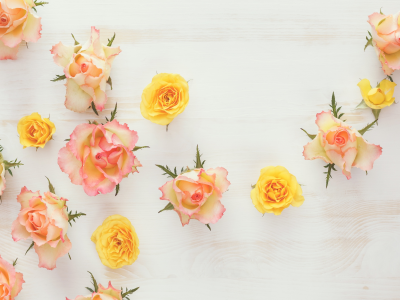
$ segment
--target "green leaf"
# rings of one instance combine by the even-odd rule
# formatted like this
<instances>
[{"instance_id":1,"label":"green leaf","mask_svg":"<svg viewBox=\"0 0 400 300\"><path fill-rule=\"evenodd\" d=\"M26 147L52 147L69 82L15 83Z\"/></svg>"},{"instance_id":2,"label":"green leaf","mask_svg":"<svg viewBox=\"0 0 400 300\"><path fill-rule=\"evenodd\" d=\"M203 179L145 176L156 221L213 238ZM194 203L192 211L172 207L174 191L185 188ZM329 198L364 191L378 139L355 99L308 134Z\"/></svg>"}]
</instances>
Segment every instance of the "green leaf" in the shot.
<instances>
[{"instance_id":1,"label":"green leaf","mask_svg":"<svg viewBox=\"0 0 400 300\"><path fill-rule=\"evenodd\" d=\"M25 254L26 255L31 249L34 245L34 243L33 241L27 250Z\"/></svg>"},{"instance_id":2,"label":"green leaf","mask_svg":"<svg viewBox=\"0 0 400 300\"><path fill-rule=\"evenodd\" d=\"M339 119L340 119L341 116L343 116L343 114L338 115L339 112L342 107L337 107L337 103L335 99L335 95L333 91L331 103L329 106L331 107L331 109L333 116Z\"/></svg>"},{"instance_id":3,"label":"green leaf","mask_svg":"<svg viewBox=\"0 0 400 300\"><path fill-rule=\"evenodd\" d=\"M166 210L173 210L174 208L173 204L169 202L165 207L165 208L159 211L158 213L160 213Z\"/></svg>"},{"instance_id":4,"label":"green leaf","mask_svg":"<svg viewBox=\"0 0 400 300\"><path fill-rule=\"evenodd\" d=\"M73 38L75 43L74 44L75 46L80 44L75 38L73 34L71 32L71 34Z\"/></svg>"},{"instance_id":5,"label":"green leaf","mask_svg":"<svg viewBox=\"0 0 400 300\"><path fill-rule=\"evenodd\" d=\"M88 289L90 291L94 292L98 292L98 286L97 282L92 273L88 271L88 272L91 276L92 282L91 282L94 288L93 290L90 288L86 287L86 289Z\"/></svg>"},{"instance_id":6,"label":"green leaf","mask_svg":"<svg viewBox=\"0 0 400 300\"><path fill-rule=\"evenodd\" d=\"M70 139L66 139L63 141L70 141Z\"/></svg>"},{"instance_id":7,"label":"green leaf","mask_svg":"<svg viewBox=\"0 0 400 300\"><path fill-rule=\"evenodd\" d=\"M325 166L324 167L324 168L328 168L328 171L323 173L326 174L327 174L326 177L326 187L327 189L330 178L332 178L331 173L332 170L336 171L335 167L333 166L336 166L332 163L333 164L329 164Z\"/></svg>"},{"instance_id":8,"label":"green leaf","mask_svg":"<svg viewBox=\"0 0 400 300\"><path fill-rule=\"evenodd\" d=\"M372 37L370 38L367 37L369 36L366 37L367 43L365 44L364 51L365 51L368 46L373 46L373 41Z\"/></svg>"},{"instance_id":9,"label":"green leaf","mask_svg":"<svg viewBox=\"0 0 400 300\"><path fill-rule=\"evenodd\" d=\"M380 14L383 15L384 15L382 12L382 8L380 8Z\"/></svg>"},{"instance_id":10,"label":"green leaf","mask_svg":"<svg viewBox=\"0 0 400 300\"><path fill-rule=\"evenodd\" d=\"M14 268L17 264L17 262L18 258L16 258L13 262L13 263Z\"/></svg>"},{"instance_id":11,"label":"green leaf","mask_svg":"<svg viewBox=\"0 0 400 300\"><path fill-rule=\"evenodd\" d=\"M111 39L108 39L108 43L107 46L110 47L111 47L115 39L116 35L115 32L113 36Z\"/></svg>"},{"instance_id":12,"label":"green leaf","mask_svg":"<svg viewBox=\"0 0 400 300\"><path fill-rule=\"evenodd\" d=\"M97 116L99 116L99 115L94 102L92 100L91 107L92 109Z\"/></svg>"},{"instance_id":13,"label":"green leaf","mask_svg":"<svg viewBox=\"0 0 400 300\"><path fill-rule=\"evenodd\" d=\"M17 159L13 160L15 161L10 161L10 162L5 160L3 161L5 169L9 172L11 176L13 175L11 171L11 167L12 168L18 167L19 169L19 166L24 165L20 162L22 161L17 161Z\"/></svg>"},{"instance_id":14,"label":"green leaf","mask_svg":"<svg viewBox=\"0 0 400 300\"><path fill-rule=\"evenodd\" d=\"M147 148L151 148L148 146L135 146L133 150L132 149L133 152L137 151L141 149Z\"/></svg>"},{"instance_id":15,"label":"green leaf","mask_svg":"<svg viewBox=\"0 0 400 300\"><path fill-rule=\"evenodd\" d=\"M363 99L357 106L356 109L362 109L369 108L369 107L365 102Z\"/></svg>"},{"instance_id":16,"label":"green leaf","mask_svg":"<svg viewBox=\"0 0 400 300\"><path fill-rule=\"evenodd\" d=\"M70 253L68 253L68 256L71 261L72 259L70 255Z\"/></svg>"},{"instance_id":17,"label":"green leaf","mask_svg":"<svg viewBox=\"0 0 400 300\"><path fill-rule=\"evenodd\" d=\"M117 184L116 187L116 192L115 196L117 196L119 192L120 188L120 184Z\"/></svg>"},{"instance_id":18,"label":"green leaf","mask_svg":"<svg viewBox=\"0 0 400 300\"><path fill-rule=\"evenodd\" d=\"M194 160L195 164L195 168L204 168L204 165L205 161L202 162L201 159L202 154L200 154L198 145L197 144L196 153L196 160Z\"/></svg>"},{"instance_id":19,"label":"green leaf","mask_svg":"<svg viewBox=\"0 0 400 300\"><path fill-rule=\"evenodd\" d=\"M317 135L315 134L310 134L305 130L302 128L300 129L303 130L311 140L315 139Z\"/></svg>"},{"instance_id":20,"label":"green leaf","mask_svg":"<svg viewBox=\"0 0 400 300\"><path fill-rule=\"evenodd\" d=\"M381 110L382 109L372 109L372 112L376 120L377 121L379 117Z\"/></svg>"},{"instance_id":21,"label":"green leaf","mask_svg":"<svg viewBox=\"0 0 400 300\"><path fill-rule=\"evenodd\" d=\"M205 224L208 228L211 232L211 228L209 224Z\"/></svg>"},{"instance_id":22,"label":"green leaf","mask_svg":"<svg viewBox=\"0 0 400 300\"><path fill-rule=\"evenodd\" d=\"M364 135L367 131L371 129L378 120L375 120L375 121L370 124L369 124L362 129L360 130L358 130L361 135Z\"/></svg>"},{"instance_id":23,"label":"green leaf","mask_svg":"<svg viewBox=\"0 0 400 300\"><path fill-rule=\"evenodd\" d=\"M111 115L110 122L114 120L116 116L117 112L117 104L116 102L114 110L111 112Z\"/></svg>"},{"instance_id":24,"label":"green leaf","mask_svg":"<svg viewBox=\"0 0 400 300\"><path fill-rule=\"evenodd\" d=\"M387 78L392 82L394 82L391 76L387 75Z\"/></svg>"},{"instance_id":25,"label":"green leaf","mask_svg":"<svg viewBox=\"0 0 400 300\"><path fill-rule=\"evenodd\" d=\"M129 290L128 291L127 287L125 292L123 292L123 288L121 288L122 294L121 293L122 298L127 298L125 299L130 300L128 296L129 295L133 293L139 289L139 287L137 287L137 288Z\"/></svg>"},{"instance_id":26,"label":"green leaf","mask_svg":"<svg viewBox=\"0 0 400 300\"><path fill-rule=\"evenodd\" d=\"M37 0L34 1L35 7L32 7L32 9L36 12L37 12L36 7L41 6L43 6L50 3L46 2L37 2Z\"/></svg>"},{"instance_id":27,"label":"green leaf","mask_svg":"<svg viewBox=\"0 0 400 300\"><path fill-rule=\"evenodd\" d=\"M11 170L11 169L6 170L8 171L11 176L13 176L13 174Z\"/></svg>"},{"instance_id":28,"label":"green leaf","mask_svg":"<svg viewBox=\"0 0 400 300\"><path fill-rule=\"evenodd\" d=\"M50 81L55 82L60 81L66 79L66 75L56 75L56 78L55 78Z\"/></svg>"},{"instance_id":29,"label":"green leaf","mask_svg":"<svg viewBox=\"0 0 400 300\"><path fill-rule=\"evenodd\" d=\"M74 224L76 222L75 219L80 218L82 216L86 216L86 214L84 213L77 213L77 210L74 215L71 210L68 214L68 219L69 217L68 221L71 227L72 227L72 223L71 223L73 220Z\"/></svg>"},{"instance_id":30,"label":"green leaf","mask_svg":"<svg viewBox=\"0 0 400 300\"><path fill-rule=\"evenodd\" d=\"M49 185L49 191L54 194L55 194L55 189L53 185L51 183L48 177L44 176L47 178Z\"/></svg>"},{"instance_id":31,"label":"green leaf","mask_svg":"<svg viewBox=\"0 0 400 300\"><path fill-rule=\"evenodd\" d=\"M174 172L167 166L157 165L156 163L156 166L163 170L165 173L162 175L168 175L168 177L176 178L178 175L176 171L176 167L175 166Z\"/></svg>"},{"instance_id":32,"label":"green leaf","mask_svg":"<svg viewBox=\"0 0 400 300\"><path fill-rule=\"evenodd\" d=\"M110 76L107 81L107 82L110 86L112 91L113 88L112 85L112 80Z\"/></svg>"}]
</instances>

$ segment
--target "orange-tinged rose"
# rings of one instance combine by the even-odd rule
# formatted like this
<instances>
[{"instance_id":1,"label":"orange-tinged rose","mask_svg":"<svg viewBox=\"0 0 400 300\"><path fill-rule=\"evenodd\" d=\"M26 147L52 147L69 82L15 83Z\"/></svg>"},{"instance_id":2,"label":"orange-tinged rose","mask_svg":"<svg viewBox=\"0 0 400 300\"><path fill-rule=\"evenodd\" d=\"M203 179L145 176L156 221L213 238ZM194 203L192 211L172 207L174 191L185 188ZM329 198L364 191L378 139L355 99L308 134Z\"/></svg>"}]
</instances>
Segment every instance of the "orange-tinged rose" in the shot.
<instances>
[{"instance_id":1,"label":"orange-tinged rose","mask_svg":"<svg viewBox=\"0 0 400 300\"><path fill-rule=\"evenodd\" d=\"M0 300L12 300L18 295L22 288L22 284L26 281L23 280L23 274L15 271L14 266L3 259L2 259L0 255Z\"/></svg>"},{"instance_id":2,"label":"orange-tinged rose","mask_svg":"<svg viewBox=\"0 0 400 300\"><path fill-rule=\"evenodd\" d=\"M20 136L20 142L23 148L32 147L38 147L43 148L46 144L52 137L56 130L55 124L47 118L43 118L37 113L30 114L32 115L21 118L18 124L17 129Z\"/></svg>"}]
</instances>

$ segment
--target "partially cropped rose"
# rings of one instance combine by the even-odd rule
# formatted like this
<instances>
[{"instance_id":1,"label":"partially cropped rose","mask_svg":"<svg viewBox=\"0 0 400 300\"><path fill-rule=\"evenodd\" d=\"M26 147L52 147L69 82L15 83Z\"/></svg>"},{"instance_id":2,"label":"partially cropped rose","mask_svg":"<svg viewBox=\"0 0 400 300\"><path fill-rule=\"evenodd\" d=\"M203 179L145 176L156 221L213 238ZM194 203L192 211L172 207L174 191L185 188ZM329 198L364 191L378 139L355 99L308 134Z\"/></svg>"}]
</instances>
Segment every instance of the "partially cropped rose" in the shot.
<instances>
[{"instance_id":1,"label":"partially cropped rose","mask_svg":"<svg viewBox=\"0 0 400 300\"><path fill-rule=\"evenodd\" d=\"M56 267L56 260L68 253L72 245L67 235L68 227L68 217L66 203L67 199L62 198L52 193L46 192L42 197L39 192L33 192L23 187L17 199L21 205L21 209L16 220L12 223L12 237L14 241L24 240L32 237L34 244L34 248L39 257L39 266L51 270Z\"/></svg>"},{"instance_id":2,"label":"partially cropped rose","mask_svg":"<svg viewBox=\"0 0 400 300\"><path fill-rule=\"evenodd\" d=\"M295 176L289 173L287 169L281 166L274 167L270 166L262 169L260 176L254 188L251 192L251 198L254 205L259 212L263 213L273 213L276 215L280 215L283 210L291 205L297 207L301 206L304 202L304 198L302 194L302 190Z\"/></svg>"},{"instance_id":3,"label":"partially cropped rose","mask_svg":"<svg viewBox=\"0 0 400 300\"><path fill-rule=\"evenodd\" d=\"M0 300L13 300L19 293L22 289L22 284L26 282L23 279L23 274L15 271L14 266L6 261L0 256Z\"/></svg>"},{"instance_id":4,"label":"partially cropped rose","mask_svg":"<svg viewBox=\"0 0 400 300\"><path fill-rule=\"evenodd\" d=\"M112 285L110 281L107 289L100 284L98 284L98 291L86 296L78 296L73 300L122 300L122 297L121 290L115 289ZM73 299L66 298L66 300L71 300Z\"/></svg>"},{"instance_id":5,"label":"partially cropped rose","mask_svg":"<svg viewBox=\"0 0 400 300\"><path fill-rule=\"evenodd\" d=\"M143 90L140 108L143 117L154 123L162 125L168 125L177 116L184 111L189 101L189 90L187 81L182 76L175 74L160 73L153 77L152 82Z\"/></svg>"},{"instance_id":6,"label":"partially cropped rose","mask_svg":"<svg viewBox=\"0 0 400 300\"><path fill-rule=\"evenodd\" d=\"M32 113L31 115L21 118L18 124L17 129L20 136L20 142L23 148L32 147L37 147L44 148L47 142L52 139L52 137L56 130L55 124L47 118L43 118L37 113Z\"/></svg>"},{"instance_id":7,"label":"partially cropped rose","mask_svg":"<svg viewBox=\"0 0 400 300\"><path fill-rule=\"evenodd\" d=\"M67 79L66 86L67 87L65 104L66 108L76 112L83 112L87 110L93 101L97 111L102 111L107 101L106 88L107 82L110 76L112 64L115 58L121 51L119 47L114 48L101 44L100 39L100 31L92 27L91 39L84 45L65 46L61 42L53 47L51 51L54 56L55 63L64 68L64 73Z\"/></svg>"},{"instance_id":8,"label":"partially cropped rose","mask_svg":"<svg viewBox=\"0 0 400 300\"><path fill-rule=\"evenodd\" d=\"M396 83L390 81L385 79L380 82L376 88L372 88L369 79L362 79L358 84L364 101L366 105L373 109L381 109L394 103L395 99L393 96Z\"/></svg>"},{"instance_id":9,"label":"partially cropped rose","mask_svg":"<svg viewBox=\"0 0 400 300\"><path fill-rule=\"evenodd\" d=\"M344 122L332 116L331 112L322 112L317 115L316 123L319 127L319 131L316 137L309 143L305 146L303 154L306 160L322 159L327 163L334 164L340 168L347 179L351 179L351 168L356 167L365 171L372 170L374 161L382 154L382 147L366 142L362 136L357 130L353 129Z\"/></svg>"},{"instance_id":10,"label":"partially cropped rose","mask_svg":"<svg viewBox=\"0 0 400 300\"><path fill-rule=\"evenodd\" d=\"M6 187L5 172L6 170L3 157L1 153L0 154L0 199Z\"/></svg>"},{"instance_id":11,"label":"partially cropped rose","mask_svg":"<svg viewBox=\"0 0 400 300\"><path fill-rule=\"evenodd\" d=\"M368 22L371 26L371 31L373 43L372 42L382 66L383 71L386 75L390 75L396 70L400 69L400 12L394 15L385 15L378 13L374 13L369 16Z\"/></svg>"},{"instance_id":12,"label":"partially cropped rose","mask_svg":"<svg viewBox=\"0 0 400 300\"><path fill-rule=\"evenodd\" d=\"M19 47L19 45L23 40L27 42L37 42L41 36L40 32L42 28L41 23L41 18L38 17L32 9L35 5L33 0L0 0L0 60L16 59Z\"/></svg>"},{"instance_id":13,"label":"partially cropped rose","mask_svg":"<svg viewBox=\"0 0 400 300\"><path fill-rule=\"evenodd\" d=\"M221 202L222 194L227 191L230 183L227 179L228 172L225 168L217 167L219 168L205 170L203 169L196 169L178 176L175 179L168 182L159 189L163 194L160 199L169 201L173 205L174 209L178 214L181 220L182 226L187 225L191 219L196 219L204 224L215 224L223 215L226 209Z\"/></svg>"},{"instance_id":14,"label":"partially cropped rose","mask_svg":"<svg viewBox=\"0 0 400 300\"><path fill-rule=\"evenodd\" d=\"M103 125L87 124L78 125L70 136L70 140L65 147L59 151L58 159L58 163L62 171L68 174L71 182L77 185L83 185L84 191L90 196L109 193L126 177L131 173L138 172L137 168L142 166L132 151L135 147L138 137L137 133L129 128L127 124L121 125L116 119Z\"/></svg>"},{"instance_id":15,"label":"partially cropped rose","mask_svg":"<svg viewBox=\"0 0 400 300\"><path fill-rule=\"evenodd\" d=\"M102 225L98 227L92 235L91 240L95 243L98 254L101 261L104 265L114 269L120 268L126 265L130 265L135 262L140 252L139 249L139 241L135 229L127 218L120 215L113 215L107 218L106 218Z\"/></svg>"}]
</instances>

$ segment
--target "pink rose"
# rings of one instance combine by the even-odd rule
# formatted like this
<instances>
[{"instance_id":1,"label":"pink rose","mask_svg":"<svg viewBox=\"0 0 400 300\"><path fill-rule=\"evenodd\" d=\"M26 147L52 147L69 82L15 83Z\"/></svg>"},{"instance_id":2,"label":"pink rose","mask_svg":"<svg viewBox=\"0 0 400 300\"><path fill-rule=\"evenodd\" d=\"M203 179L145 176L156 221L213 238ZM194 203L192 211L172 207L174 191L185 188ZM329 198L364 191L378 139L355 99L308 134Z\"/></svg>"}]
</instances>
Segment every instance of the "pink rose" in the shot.
<instances>
[{"instance_id":1,"label":"pink rose","mask_svg":"<svg viewBox=\"0 0 400 300\"><path fill-rule=\"evenodd\" d=\"M6 187L5 173L6 169L3 161L2 160L2 156L0 152L0 199Z\"/></svg>"},{"instance_id":2,"label":"pink rose","mask_svg":"<svg viewBox=\"0 0 400 300\"><path fill-rule=\"evenodd\" d=\"M382 65L383 70L386 75L390 75L396 70L400 69L400 12L394 15L383 15L379 13L373 13L369 18L368 22L371 26L371 32L373 41L373 45L375 49L379 59Z\"/></svg>"},{"instance_id":3,"label":"pink rose","mask_svg":"<svg viewBox=\"0 0 400 300\"><path fill-rule=\"evenodd\" d=\"M42 28L41 23L41 19L36 15L32 9L35 5L33 0L0 0L0 60L15 59L16 60L19 46L23 39L27 42L37 42L41 36L40 32Z\"/></svg>"},{"instance_id":4,"label":"pink rose","mask_svg":"<svg viewBox=\"0 0 400 300\"><path fill-rule=\"evenodd\" d=\"M78 296L73 300L122 300L121 290L115 289L111 284L111 282L109 282L108 289L104 288L101 284L98 284L98 291L91 294L87 296ZM70 300L72 299L66 298L66 300Z\"/></svg>"},{"instance_id":5,"label":"pink rose","mask_svg":"<svg viewBox=\"0 0 400 300\"><path fill-rule=\"evenodd\" d=\"M65 147L59 150L58 163L62 171L68 174L71 182L77 185L83 185L84 191L90 196L95 196L100 193L104 194L109 193L126 177L131 173L138 172L137 168L142 166L132 151L134 150L138 137L137 133L129 128L127 124L121 125L116 119L103 125L87 124L78 125L70 136L70 140Z\"/></svg>"},{"instance_id":6,"label":"pink rose","mask_svg":"<svg viewBox=\"0 0 400 300\"><path fill-rule=\"evenodd\" d=\"M343 174L349 179L351 178L351 167L357 167L365 171L372 170L374 161L382 154L382 147L372 144L367 143L359 132L353 129L342 121L332 116L331 112L322 112L317 115L316 123L319 127L319 131L316 137L309 143L305 146L303 154L306 160L322 159L327 163L334 164L342 169Z\"/></svg>"},{"instance_id":7,"label":"pink rose","mask_svg":"<svg viewBox=\"0 0 400 300\"><path fill-rule=\"evenodd\" d=\"M16 220L12 224L12 236L14 241L18 241L22 239L32 238L34 244L34 248L39 257L39 266L51 270L56 267L56 260L60 257L68 253L72 245L67 235L69 219L66 208L66 203L67 199L61 198L50 192L45 192L43 197L39 192L33 192L23 187L17 199L21 205L21 209Z\"/></svg>"},{"instance_id":8,"label":"pink rose","mask_svg":"<svg viewBox=\"0 0 400 300\"><path fill-rule=\"evenodd\" d=\"M23 274L15 271L14 266L3 259L2 259L0 255L0 300L13 300L19 293L22 289L22 285L25 281L23 279Z\"/></svg>"},{"instance_id":9,"label":"pink rose","mask_svg":"<svg viewBox=\"0 0 400 300\"><path fill-rule=\"evenodd\" d=\"M196 219L204 224L215 223L222 217L226 209L221 202L222 194L227 191L230 183L227 179L228 173L226 169L220 167L215 169L209 169L206 171L203 169L196 169L180 175L167 183L159 189L163 194L160 200L168 200L173 205L181 220L183 226L188 224L191 219Z\"/></svg>"},{"instance_id":10,"label":"pink rose","mask_svg":"<svg viewBox=\"0 0 400 300\"><path fill-rule=\"evenodd\" d=\"M52 48L51 53L54 54L54 60L56 64L64 68L64 73L67 79L66 86L67 87L65 104L66 108L76 112L85 112L90 106L93 101L98 111L102 111L107 100L106 89L106 85L109 78L113 61L117 55L121 52L120 48L111 48L100 43L100 31L92 27L91 39L85 45L65 46L60 42Z\"/></svg>"}]
</instances>

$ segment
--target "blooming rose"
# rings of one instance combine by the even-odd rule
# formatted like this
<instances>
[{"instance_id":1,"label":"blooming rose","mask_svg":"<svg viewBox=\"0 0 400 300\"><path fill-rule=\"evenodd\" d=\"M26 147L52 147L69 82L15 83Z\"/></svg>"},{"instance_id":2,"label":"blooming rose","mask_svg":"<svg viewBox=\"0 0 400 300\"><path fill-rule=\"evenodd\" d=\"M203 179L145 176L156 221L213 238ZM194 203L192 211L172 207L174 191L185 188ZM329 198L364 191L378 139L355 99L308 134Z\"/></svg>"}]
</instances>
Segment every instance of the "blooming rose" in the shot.
<instances>
[{"instance_id":1,"label":"blooming rose","mask_svg":"<svg viewBox=\"0 0 400 300\"><path fill-rule=\"evenodd\" d=\"M368 22L371 26L371 32L373 41L373 45L375 49L379 59L382 65L383 70L386 75L390 75L396 70L400 69L400 12L394 15L383 15L379 13L374 13L369 16Z\"/></svg>"},{"instance_id":2,"label":"blooming rose","mask_svg":"<svg viewBox=\"0 0 400 300\"><path fill-rule=\"evenodd\" d=\"M215 223L222 217L226 209L221 202L222 194L227 191L230 183L227 179L228 171L223 168L219 167L205 171L204 169L195 169L177 176L175 179L168 182L159 189L163 194L160 200L168 200L174 207L180 218L182 226L187 225L191 219L196 219L204 224Z\"/></svg>"},{"instance_id":3,"label":"blooming rose","mask_svg":"<svg viewBox=\"0 0 400 300\"><path fill-rule=\"evenodd\" d=\"M13 300L19 293L22 289L22 284L26 282L23 279L23 274L15 271L14 266L3 259L2 259L0 255L0 300Z\"/></svg>"},{"instance_id":4,"label":"blooming rose","mask_svg":"<svg viewBox=\"0 0 400 300\"><path fill-rule=\"evenodd\" d=\"M51 139L56 130L55 125L47 118L43 118L37 113L30 114L32 115L21 118L18 124L17 129L20 136L20 142L23 148L30 147L37 147L44 148L47 142Z\"/></svg>"},{"instance_id":5,"label":"blooming rose","mask_svg":"<svg viewBox=\"0 0 400 300\"><path fill-rule=\"evenodd\" d=\"M319 131L316 137L309 143L305 146L303 154L306 160L322 159L327 163L336 165L341 168L344 175L349 179L351 178L351 168L355 166L365 171L372 170L374 161L382 154L382 147L366 142L362 136L358 131L353 129L342 121L332 116L331 112L322 112L317 115L316 123L319 127Z\"/></svg>"},{"instance_id":6,"label":"blooming rose","mask_svg":"<svg viewBox=\"0 0 400 300\"><path fill-rule=\"evenodd\" d=\"M116 289L111 285L110 281L107 289L100 284L98 284L98 291L91 294L87 296L78 296L73 300L122 300L121 290ZM66 300L70 300L72 299L66 298Z\"/></svg>"},{"instance_id":7,"label":"blooming rose","mask_svg":"<svg viewBox=\"0 0 400 300\"><path fill-rule=\"evenodd\" d=\"M110 192L126 177L131 173L138 172L137 168L142 166L132 151L138 139L137 133L129 128L127 124L121 125L116 119L103 125L87 124L78 125L70 136L70 140L65 147L59 151L58 159L58 163L62 171L68 174L72 182L77 185L83 185L84 191L90 196L95 196L100 193L105 194Z\"/></svg>"},{"instance_id":8,"label":"blooming rose","mask_svg":"<svg viewBox=\"0 0 400 300\"><path fill-rule=\"evenodd\" d=\"M51 53L54 54L54 60L56 64L64 68L64 73L67 79L66 86L67 87L65 104L66 108L76 112L83 112L87 110L93 101L97 110L102 111L107 101L106 89L106 85L110 75L112 63L117 55L121 52L120 48L111 48L100 43L100 31L92 27L91 39L84 45L65 46L61 42L52 48Z\"/></svg>"},{"instance_id":9,"label":"blooming rose","mask_svg":"<svg viewBox=\"0 0 400 300\"><path fill-rule=\"evenodd\" d=\"M41 23L41 19L36 15L32 9L35 5L33 0L0 0L0 60L12 59L16 59L18 51L19 45L24 39L27 42L37 42L41 36L40 32L42 28Z\"/></svg>"},{"instance_id":10,"label":"blooming rose","mask_svg":"<svg viewBox=\"0 0 400 300\"><path fill-rule=\"evenodd\" d=\"M373 109L381 109L394 103L395 99L393 96L396 83L390 81L385 79L380 82L376 88L372 88L368 79L362 79L358 84L364 101L366 105Z\"/></svg>"},{"instance_id":11,"label":"blooming rose","mask_svg":"<svg viewBox=\"0 0 400 300\"><path fill-rule=\"evenodd\" d=\"M276 215L280 215L283 210L291 205L297 207L301 206L303 204L304 200L301 187L298 183L296 177L289 173L287 169L281 166L274 167L270 166L261 170L260 176L255 187L251 192L251 198L253 203L257 210L264 214L265 213L273 213Z\"/></svg>"},{"instance_id":12,"label":"blooming rose","mask_svg":"<svg viewBox=\"0 0 400 300\"><path fill-rule=\"evenodd\" d=\"M16 220L12 223L12 236L14 241L18 241L22 239L32 238L34 244L34 248L39 257L39 266L51 270L56 267L56 260L60 257L68 253L72 245L67 235L69 219L66 208L66 203L67 199L61 198L50 192L45 192L43 197L39 192L33 192L23 187L17 199L21 205L21 209Z\"/></svg>"},{"instance_id":13,"label":"blooming rose","mask_svg":"<svg viewBox=\"0 0 400 300\"><path fill-rule=\"evenodd\" d=\"M184 78L177 74L160 73L153 77L152 82L143 90L141 103L140 107L143 117L154 123L162 125L168 125L177 116L184 111L189 101L189 96L188 83Z\"/></svg>"},{"instance_id":14,"label":"blooming rose","mask_svg":"<svg viewBox=\"0 0 400 300\"><path fill-rule=\"evenodd\" d=\"M114 269L120 268L126 265L130 265L135 262L140 252L139 249L139 240L135 231L135 229L127 218L119 215L112 215L105 219L102 225L98 227L92 235L91 240L95 243L98 254L101 261L104 265Z\"/></svg>"}]
</instances>

